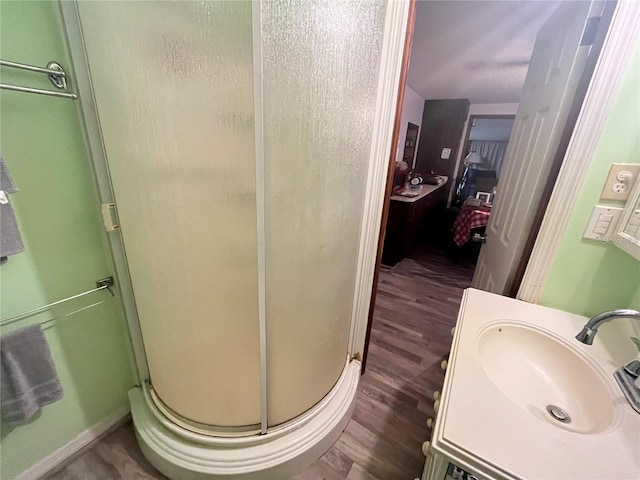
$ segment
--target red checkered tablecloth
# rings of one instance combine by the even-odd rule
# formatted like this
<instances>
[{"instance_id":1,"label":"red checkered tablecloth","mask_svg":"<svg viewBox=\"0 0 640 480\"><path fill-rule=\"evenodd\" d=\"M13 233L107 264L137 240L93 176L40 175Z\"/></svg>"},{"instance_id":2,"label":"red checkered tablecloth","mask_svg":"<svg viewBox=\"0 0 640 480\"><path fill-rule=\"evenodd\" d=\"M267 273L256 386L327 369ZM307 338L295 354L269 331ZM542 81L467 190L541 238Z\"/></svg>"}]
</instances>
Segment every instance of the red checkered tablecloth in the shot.
<instances>
[{"instance_id":1,"label":"red checkered tablecloth","mask_svg":"<svg viewBox=\"0 0 640 480\"><path fill-rule=\"evenodd\" d=\"M471 237L471 229L482 227L487 225L491 212L470 207L464 206L459 211L454 224L454 242L459 246L464 245Z\"/></svg>"}]
</instances>

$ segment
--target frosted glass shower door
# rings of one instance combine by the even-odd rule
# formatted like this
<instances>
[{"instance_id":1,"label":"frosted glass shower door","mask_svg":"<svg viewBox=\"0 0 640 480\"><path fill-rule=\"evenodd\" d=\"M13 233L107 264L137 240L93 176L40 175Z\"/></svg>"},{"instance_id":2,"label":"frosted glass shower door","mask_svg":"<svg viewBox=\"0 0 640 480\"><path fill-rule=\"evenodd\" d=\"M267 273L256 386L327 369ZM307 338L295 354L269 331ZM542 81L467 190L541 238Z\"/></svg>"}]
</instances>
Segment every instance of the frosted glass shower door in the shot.
<instances>
[{"instance_id":1,"label":"frosted glass shower door","mask_svg":"<svg viewBox=\"0 0 640 480\"><path fill-rule=\"evenodd\" d=\"M361 230L369 166L385 16L386 1L318 1L272 0L259 3L238 1L76 2L80 24L147 360L154 399L172 420L189 428L217 433L255 432L292 420L321 401L337 382L347 362Z\"/></svg>"},{"instance_id":2,"label":"frosted glass shower door","mask_svg":"<svg viewBox=\"0 0 640 480\"><path fill-rule=\"evenodd\" d=\"M163 403L180 416L195 422L226 427L260 424L260 387L256 225L251 2L81 2L77 4L91 76L134 292L153 389Z\"/></svg>"},{"instance_id":3,"label":"frosted glass shower door","mask_svg":"<svg viewBox=\"0 0 640 480\"><path fill-rule=\"evenodd\" d=\"M385 1L320 1L272 0L261 4L263 66L266 256L266 277L268 424L275 425L290 420L315 405L330 391L342 372L346 361L356 278L356 270L371 145L385 12Z\"/></svg>"}]
</instances>

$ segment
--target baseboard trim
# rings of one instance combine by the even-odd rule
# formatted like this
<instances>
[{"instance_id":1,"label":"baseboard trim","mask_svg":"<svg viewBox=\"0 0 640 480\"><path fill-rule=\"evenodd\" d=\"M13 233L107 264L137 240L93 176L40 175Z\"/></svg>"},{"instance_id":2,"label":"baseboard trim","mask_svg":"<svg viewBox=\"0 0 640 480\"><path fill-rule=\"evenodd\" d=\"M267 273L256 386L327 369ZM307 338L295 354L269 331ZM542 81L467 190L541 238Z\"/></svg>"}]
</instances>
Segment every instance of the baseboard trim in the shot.
<instances>
[{"instance_id":1,"label":"baseboard trim","mask_svg":"<svg viewBox=\"0 0 640 480\"><path fill-rule=\"evenodd\" d=\"M89 448L104 435L116 428L124 424L130 417L130 408L127 404L81 433L68 443L41 460L16 477L16 480L37 480L52 474L61 469L72 459Z\"/></svg>"}]
</instances>

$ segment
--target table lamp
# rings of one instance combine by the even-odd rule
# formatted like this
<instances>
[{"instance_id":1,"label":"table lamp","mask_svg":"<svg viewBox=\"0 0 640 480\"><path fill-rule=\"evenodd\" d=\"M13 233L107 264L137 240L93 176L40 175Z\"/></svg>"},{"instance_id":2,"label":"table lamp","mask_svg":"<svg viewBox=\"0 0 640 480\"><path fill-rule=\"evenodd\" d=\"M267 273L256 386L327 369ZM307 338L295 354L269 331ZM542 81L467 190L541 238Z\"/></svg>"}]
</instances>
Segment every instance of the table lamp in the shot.
<instances>
[{"instance_id":1,"label":"table lamp","mask_svg":"<svg viewBox=\"0 0 640 480\"><path fill-rule=\"evenodd\" d=\"M463 174L463 178L468 173L468 169L473 165L479 165L483 163L484 163L481 157L477 152L473 151L472 151L464 158L463 162L465 165L465 171ZM475 168L477 167L472 167Z\"/></svg>"}]
</instances>

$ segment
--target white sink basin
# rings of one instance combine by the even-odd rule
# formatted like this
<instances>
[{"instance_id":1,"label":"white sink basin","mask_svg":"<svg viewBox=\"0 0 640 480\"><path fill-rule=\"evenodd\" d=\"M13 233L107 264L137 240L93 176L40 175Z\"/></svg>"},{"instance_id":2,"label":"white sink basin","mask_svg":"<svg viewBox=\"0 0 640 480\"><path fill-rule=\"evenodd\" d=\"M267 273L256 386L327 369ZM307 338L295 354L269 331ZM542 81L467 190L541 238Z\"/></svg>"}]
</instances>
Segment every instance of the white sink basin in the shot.
<instances>
[{"instance_id":1,"label":"white sink basin","mask_svg":"<svg viewBox=\"0 0 640 480\"><path fill-rule=\"evenodd\" d=\"M588 347L573 338L589 320L585 317L473 289L467 289L463 296L435 424L431 439L431 448L435 453L489 480L546 480L569 479L592 480L619 480L640 479L640 416L629 405L613 376L615 369L629 361L636 353L628 339L634 332L632 322L622 319L603 326L593 344ZM550 404L565 411L572 421L565 424L546 410ZM564 414L557 409L556 414L561 418Z\"/></svg>"},{"instance_id":2,"label":"white sink basin","mask_svg":"<svg viewBox=\"0 0 640 480\"><path fill-rule=\"evenodd\" d=\"M614 419L614 393L604 378L604 374L579 350L552 333L534 326L511 321L499 321L485 326L479 333L477 343L479 360L487 375L498 389L514 403L536 417L557 427L581 433L599 433L610 427Z\"/></svg>"}]
</instances>

